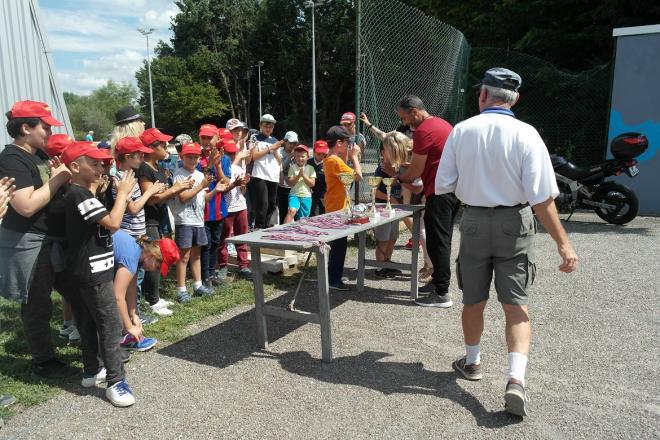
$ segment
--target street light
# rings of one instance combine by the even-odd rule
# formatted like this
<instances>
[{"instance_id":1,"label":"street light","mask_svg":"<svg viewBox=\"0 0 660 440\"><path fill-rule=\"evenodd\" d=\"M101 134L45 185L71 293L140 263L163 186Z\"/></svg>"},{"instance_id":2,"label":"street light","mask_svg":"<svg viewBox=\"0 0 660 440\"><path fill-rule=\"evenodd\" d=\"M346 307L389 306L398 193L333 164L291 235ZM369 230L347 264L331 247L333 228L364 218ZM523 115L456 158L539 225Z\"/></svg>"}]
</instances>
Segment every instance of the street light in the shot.
<instances>
[{"instance_id":1,"label":"street light","mask_svg":"<svg viewBox=\"0 0 660 440\"><path fill-rule=\"evenodd\" d=\"M315 50L315 7L323 4L324 0L319 0L315 2L312 0L308 0L303 3L305 8L311 8L312 22L312 113L313 117L312 126L312 142L316 141L317 118L316 103L316 73Z\"/></svg>"},{"instance_id":2,"label":"street light","mask_svg":"<svg viewBox=\"0 0 660 440\"><path fill-rule=\"evenodd\" d=\"M261 68L264 64L264 62L262 61L258 61L256 65L258 68L258 81L259 101L259 117L260 119L263 114L262 107L262 100L261 79Z\"/></svg>"},{"instance_id":3,"label":"street light","mask_svg":"<svg viewBox=\"0 0 660 440\"><path fill-rule=\"evenodd\" d=\"M150 65L150 56L149 39L149 35L158 29L152 28L147 29L141 28L136 29L144 36L146 37L147 47L147 65L148 69L149 89L149 94L151 115L151 119L152 127L155 128L155 124L154 107L153 98L152 81Z\"/></svg>"}]
</instances>

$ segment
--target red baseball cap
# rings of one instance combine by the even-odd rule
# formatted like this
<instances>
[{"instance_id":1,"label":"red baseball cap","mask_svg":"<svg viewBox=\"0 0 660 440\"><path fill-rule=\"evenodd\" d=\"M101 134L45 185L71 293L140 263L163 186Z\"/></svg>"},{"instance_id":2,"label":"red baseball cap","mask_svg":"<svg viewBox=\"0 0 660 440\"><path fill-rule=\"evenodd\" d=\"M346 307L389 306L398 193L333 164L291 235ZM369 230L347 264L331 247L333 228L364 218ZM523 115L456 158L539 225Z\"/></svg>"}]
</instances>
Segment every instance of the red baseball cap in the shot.
<instances>
[{"instance_id":1,"label":"red baseball cap","mask_svg":"<svg viewBox=\"0 0 660 440\"><path fill-rule=\"evenodd\" d=\"M232 136L231 131L226 128L219 128L218 131L218 135L221 139L225 139L230 140L228 139L233 139L233 134Z\"/></svg>"},{"instance_id":2,"label":"red baseball cap","mask_svg":"<svg viewBox=\"0 0 660 440\"><path fill-rule=\"evenodd\" d=\"M153 153L153 149L145 147L142 141L137 137L129 137L131 136L122 138L118 141L115 147L115 152L118 154L128 154L136 152Z\"/></svg>"},{"instance_id":3,"label":"red baseball cap","mask_svg":"<svg viewBox=\"0 0 660 440\"><path fill-rule=\"evenodd\" d=\"M140 140L141 140L144 146L148 147L156 142L168 142L174 138L161 132L156 128L149 128L143 132L140 136Z\"/></svg>"},{"instance_id":4,"label":"red baseball cap","mask_svg":"<svg viewBox=\"0 0 660 440\"><path fill-rule=\"evenodd\" d=\"M327 154L329 152L329 148L328 143L324 140L317 140L314 144L314 152L317 153Z\"/></svg>"},{"instance_id":5,"label":"red baseball cap","mask_svg":"<svg viewBox=\"0 0 660 440\"><path fill-rule=\"evenodd\" d=\"M66 134L52 134L48 139L46 150L47 154L52 158L53 157L61 155L64 150L74 142L74 140Z\"/></svg>"},{"instance_id":6,"label":"red baseball cap","mask_svg":"<svg viewBox=\"0 0 660 440\"><path fill-rule=\"evenodd\" d=\"M342 116L340 120L340 124L344 123L345 122L350 122L352 123L356 121L356 116L354 113L350 112L345 112Z\"/></svg>"},{"instance_id":7,"label":"red baseball cap","mask_svg":"<svg viewBox=\"0 0 660 440\"><path fill-rule=\"evenodd\" d=\"M194 142L192 143L187 143L182 146L182 149L180 155L183 156L188 154L189 155L201 155L202 153L202 149L199 143Z\"/></svg>"},{"instance_id":8,"label":"red baseball cap","mask_svg":"<svg viewBox=\"0 0 660 440\"><path fill-rule=\"evenodd\" d=\"M9 119L22 118L39 118L41 121L50 126L60 126L64 125L52 116L51 109L46 103L27 100L25 101L19 101L15 103L10 111Z\"/></svg>"},{"instance_id":9,"label":"red baseball cap","mask_svg":"<svg viewBox=\"0 0 660 440\"><path fill-rule=\"evenodd\" d=\"M159 245L162 256L161 273L162 277L166 277L169 269L169 266L177 263L180 259L180 254L179 249L176 244L172 239L167 238L163 238L159 240Z\"/></svg>"},{"instance_id":10,"label":"red baseball cap","mask_svg":"<svg viewBox=\"0 0 660 440\"><path fill-rule=\"evenodd\" d=\"M296 150L302 150L308 153L309 155L310 150L307 146L303 144L299 144L294 148L294 152Z\"/></svg>"},{"instance_id":11,"label":"red baseball cap","mask_svg":"<svg viewBox=\"0 0 660 440\"><path fill-rule=\"evenodd\" d=\"M236 153L239 151L235 141L232 139L223 139L218 143L218 147L222 147L224 149L225 153Z\"/></svg>"},{"instance_id":12,"label":"red baseball cap","mask_svg":"<svg viewBox=\"0 0 660 440\"><path fill-rule=\"evenodd\" d=\"M86 156L98 160L108 161L113 159L108 150L96 148L92 142L79 141L75 141L68 145L61 155L61 159L67 167L68 166L79 157Z\"/></svg>"},{"instance_id":13,"label":"red baseball cap","mask_svg":"<svg viewBox=\"0 0 660 440\"><path fill-rule=\"evenodd\" d=\"M200 127L199 134L199 136L206 136L213 137L217 135L218 135L218 129L215 125L211 124L205 124Z\"/></svg>"}]
</instances>

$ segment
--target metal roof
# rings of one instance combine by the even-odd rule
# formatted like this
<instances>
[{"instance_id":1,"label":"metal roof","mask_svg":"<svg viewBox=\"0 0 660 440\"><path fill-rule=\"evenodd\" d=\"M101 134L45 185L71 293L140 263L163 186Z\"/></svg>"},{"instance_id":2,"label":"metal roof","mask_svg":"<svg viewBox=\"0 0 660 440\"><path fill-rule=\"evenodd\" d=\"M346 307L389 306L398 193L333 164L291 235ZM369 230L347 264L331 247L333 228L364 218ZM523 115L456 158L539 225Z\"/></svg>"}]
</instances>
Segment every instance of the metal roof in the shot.
<instances>
[{"instance_id":1,"label":"metal roof","mask_svg":"<svg viewBox=\"0 0 660 440\"><path fill-rule=\"evenodd\" d=\"M0 0L0 111L2 115L3 126L6 121L4 114L11 109L14 102L27 99L48 103L52 109L55 118L64 123L64 127L54 129L54 131L73 134L68 114L61 90L58 85L53 61L43 27L37 0ZM0 149L12 141L3 127L0 138Z\"/></svg>"}]
</instances>

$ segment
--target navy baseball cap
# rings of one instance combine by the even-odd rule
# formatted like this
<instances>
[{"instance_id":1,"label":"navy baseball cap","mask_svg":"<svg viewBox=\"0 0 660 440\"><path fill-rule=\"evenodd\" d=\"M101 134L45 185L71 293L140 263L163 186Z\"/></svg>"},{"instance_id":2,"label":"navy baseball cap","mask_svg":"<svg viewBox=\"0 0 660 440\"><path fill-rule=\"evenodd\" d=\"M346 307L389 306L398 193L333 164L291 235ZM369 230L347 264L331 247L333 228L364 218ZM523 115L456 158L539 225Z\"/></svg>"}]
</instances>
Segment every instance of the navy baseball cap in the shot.
<instances>
[{"instance_id":1,"label":"navy baseball cap","mask_svg":"<svg viewBox=\"0 0 660 440\"><path fill-rule=\"evenodd\" d=\"M506 68L496 67L497 68L492 68L486 71L482 80L477 86L485 85L517 92L522 82L521 77L516 73Z\"/></svg>"}]
</instances>

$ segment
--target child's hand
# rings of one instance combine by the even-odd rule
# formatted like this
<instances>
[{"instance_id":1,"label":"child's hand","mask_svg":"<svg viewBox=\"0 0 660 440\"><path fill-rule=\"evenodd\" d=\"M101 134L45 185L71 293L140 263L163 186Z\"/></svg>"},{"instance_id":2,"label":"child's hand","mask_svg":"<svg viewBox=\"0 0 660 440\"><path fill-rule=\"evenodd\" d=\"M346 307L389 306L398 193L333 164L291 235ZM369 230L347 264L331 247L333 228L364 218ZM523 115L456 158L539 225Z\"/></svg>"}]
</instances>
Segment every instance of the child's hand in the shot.
<instances>
[{"instance_id":1,"label":"child's hand","mask_svg":"<svg viewBox=\"0 0 660 440\"><path fill-rule=\"evenodd\" d=\"M211 173L206 173L204 176L204 178L201 183L204 188L209 186L209 185L214 179Z\"/></svg>"},{"instance_id":2,"label":"child's hand","mask_svg":"<svg viewBox=\"0 0 660 440\"><path fill-rule=\"evenodd\" d=\"M157 180L154 183L146 192L149 196L163 192L167 188L167 184L163 183L162 183Z\"/></svg>"},{"instance_id":3,"label":"child's hand","mask_svg":"<svg viewBox=\"0 0 660 440\"><path fill-rule=\"evenodd\" d=\"M128 197L131 194L136 183L136 180L133 169L126 171L119 182L117 186L117 194L121 193Z\"/></svg>"},{"instance_id":4,"label":"child's hand","mask_svg":"<svg viewBox=\"0 0 660 440\"><path fill-rule=\"evenodd\" d=\"M219 163L221 155L219 150L212 144L213 148L211 150L209 154L208 159L209 166L215 166Z\"/></svg>"},{"instance_id":5,"label":"child's hand","mask_svg":"<svg viewBox=\"0 0 660 440\"><path fill-rule=\"evenodd\" d=\"M71 174L69 170L60 159L59 157L53 157L49 162L50 169L51 173L51 179L57 175L62 173L66 173L68 178L70 178Z\"/></svg>"},{"instance_id":6,"label":"child's hand","mask_svg":"<svg viewBox=\"0 0 660 440\"><path fill-rule=\"evenodd\" d=\"M105 193L108 188L110 183L110 179L108 175L103 175L100 180L99 185L96 192L98 196L99 195Z\"/></svg>"},{"instance_id":7,"label":"child's hand","mask_svg":"<svg viewBox=\"0 0 660 440\"><path fill-rule=\"evenodd\" d=\"M13 178L4 177L4 178L0 180L0 218L4 217L8 209L8 205L14 195L15 187L13 184L15 179Z\"/></svg>"},{"instance_id":8,"label":"child's hand","mask_svg":"<svg viewBox=\"0 0 660 440\"><path fill-rule=\"evenodd\" d=\"M369 120L367 116L364 112L361 112L360 115L360 120L366 125L370 125Z\"/></svg>"},{"instance_id":9,"label":"child's hand","mask_svg":"<svg viewBox=\"0 0 660 440\"><path fill-rule=\"evenodd\" d=\"M223 192L228 190L229 186L228 184L221 183L217 183L214 189L214 191L219 192Z\"/></svg>"},{"instance_id":10,"label":"child's hand","mask_svg":"<svg viewBox=\"0 0 660 440\"><path fill-rule=\"evenodd\" d=\"M172 185L172 189L176 192L178 192L191 189L194 185L194 179L190 178L184 180L180 180L176 182Z\"/></svg>"}]
</instances>

